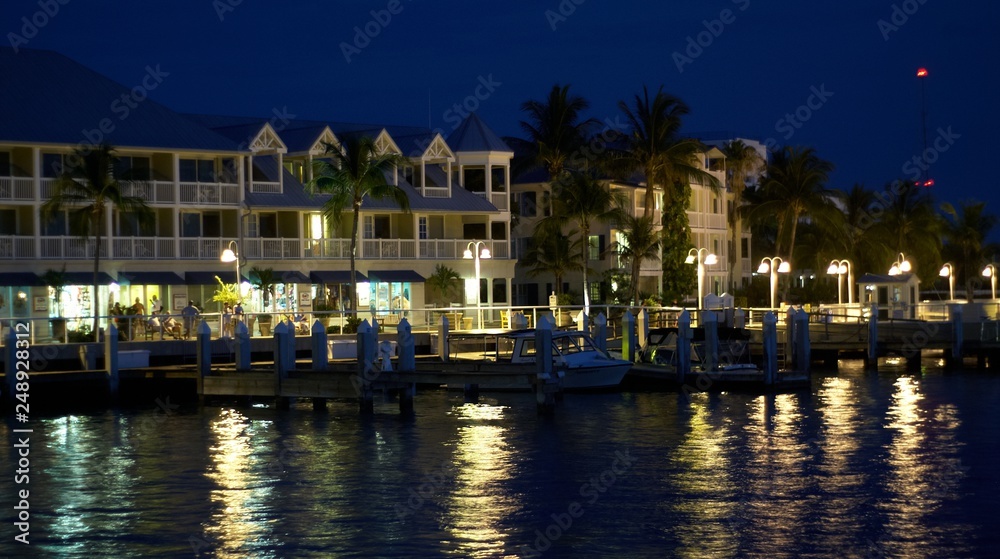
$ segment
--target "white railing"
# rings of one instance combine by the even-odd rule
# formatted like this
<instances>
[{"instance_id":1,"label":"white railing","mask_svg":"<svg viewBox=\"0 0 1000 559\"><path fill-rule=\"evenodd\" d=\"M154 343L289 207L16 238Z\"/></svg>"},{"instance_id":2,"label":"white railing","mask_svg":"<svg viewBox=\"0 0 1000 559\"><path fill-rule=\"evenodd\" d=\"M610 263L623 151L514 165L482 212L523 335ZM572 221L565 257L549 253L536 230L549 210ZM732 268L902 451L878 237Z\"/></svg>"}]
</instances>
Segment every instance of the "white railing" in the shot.
<instances>
[{"instance_id":1,"label":"white railing","mask_svg":"<svg viewBox=\"0 0 1000 559\"><path fill-rule=\"evenodd\" d=\"M71 237L62 236L58 237L41 237L41 258L46 259L90 259L94 258L93 240L76 237ZM108 252L108 239L101 239L101 257L106 259Z\"/></svg>"},{"instance_id":2,"label":"white railing","mask_svg":"<svg viewBox=\"0 0 1000 559\"><path fill-rule=\"evenodd\" d=\"M117 237L112 239L113 255L114 259L146 259L150 260L161 259L175 259L175 245L172 239L167 239L155 237Z\"/></svg>"},{"instance_id":3,"label":"white railing","mask_svg":"<svg viewBox=\"0 0 1000 559\"><path fill-rule=\"evenodd\" d=\"M254 193L281 193L281 186L279 182L267 182L253 181L250 191Z\"/></svg>"},{"instance_id":4,"label":"white railing","mask_svg":"<svg viewBox=\"0 0 1000 559\"><path fill-rule=\"evenodd\" d=\"M416 241L407 239L364 239L361 245L360 258L369 259L411 259L416 258Z\"/></svg>"},{"instance_id":5,"label":"white railing","mask_svg":"<svg viewBox=\"0 0 1000 559\"><path fill-rule=\"evenodd\" d=\"M239 188L237 184L219 183L181 182L179 201L182 204L205 205L234 205L239 203Z\"/></svg>"},{"instance_id":6,"label":"white railing","mask_svg":"<svg viewBox=\"0 0 1000 559\"><path fill-rule=\"evenodd\" d=\"M710 214L688 211L687 213L690 227L694 228L711 229L727 229L728 225L724 214Z\"/></svg>"},{"instance_id":7,"label":"white railing","mask_svg":"<svg viewBox=\"0 0 1000 559\"><path fill-rule=\"evenodd\" d=\"M46 200L50 198L54 195L55 191L54 183L56 179L52 178L42 178L40 181L41 190L40 197L42 200Z\"/></svg>"},{"instance_id":8,"label":"white railing","mask_svg":"<svg viewBox=\"0 0 1000 559\"><path fill-rule=\"evenodd\" d=\"M303 257L303 241L293 238L248 238L243 241L243 250L246 257L257 259L273 259L277 260L286 259L299 259Z\"/></svg>"},{"instance_id":9,"label":"white railing","mask_svg":"<svg viewBox=\"0 0 1000 559\"><path fill-rule=\"evenodd\" d=\"M30 177L0 177L0 199L5 200L34 200L34 179Z\"/></svg>"},{"instance_id":10,"label":"white railing","mask_svg":"<svg viewBox=\"0 0 1000 559\"><path fill-rule=\"evenodd\" d=\"M0 238L0 259L12 259L16 260L23 259L31 259L36 258L34 237L14 236L12 237Z\"/></svg>"},{"instance_id":11,"label":"white railing","mask_svg":"<svg viewBox=\"0 0 1000 559\"><path fill-rule=\"evenodd\" d=\"M446 187L434 187L428 186L423 189L423 196L427 198L445 198L449 197L449 189Z\"/></svg>"},{"instance_id":12,"label":"white railing","mask_svg":"<svg viewBox=\"0 0 1000 559\"><path fill-rule=\"evenodd\" d=\"M180 253L177 258L186 259L219 260L225 245L227 242L217 238L182 238L180 241Z\"/></svg>"},{"instance_id":13,"label":"white railing","mask_svg":"<svg viewBox=\"0 0 1000 559\"><path fill-rule=\"evenodd\" d=\"M507 192L493 192L490 198L492 203L496 208L501 210L505 210L509 209L509 198Z\"/></svg>"}]
</instances>

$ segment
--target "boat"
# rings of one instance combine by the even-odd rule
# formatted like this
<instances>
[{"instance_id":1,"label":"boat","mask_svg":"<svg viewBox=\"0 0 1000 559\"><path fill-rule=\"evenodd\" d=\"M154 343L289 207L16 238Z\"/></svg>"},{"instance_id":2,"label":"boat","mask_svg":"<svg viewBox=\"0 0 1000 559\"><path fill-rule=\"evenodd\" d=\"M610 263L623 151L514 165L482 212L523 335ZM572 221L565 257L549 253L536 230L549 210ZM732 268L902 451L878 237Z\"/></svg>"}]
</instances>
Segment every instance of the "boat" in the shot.
<instances>
[{"instance_id":1,"label":"boat","mask_svg":"<svg viewBox=\"0 0 1000 559\"><path fill-rule=\"evenodd\" d=\"M481 389L530 389L537 373L536 356L536 334L534 329L523 330L458 333L449 335L449 361L472 372L484 375L480 385ZM580 390L610 388L618 386L632 365L628 360L618 359L598 347L589 334L580 331L564 330L552 330L551 357L553 361L553 374L560 377L561 387L566 390Z\"/></svg>"},{"instance_id":2,"label":"boat","mask_svg":"<svg viewBox=\"0 0 1000 559\"><path fill-rule=\"evenodd\" d=\"M692 335L689 370L684 379L679 379L677 346L678 327L651 329L645 343L638 353L635 363L623 383L631 387L674 390L685 387L698 391L723 390L756 390L793 389L807 387L810 381L808 372L778 370L774 383L767 385L764 372L751 358L750 346L751 336L748 330L737 328L719 327L717 359L713 365L709 363L706 346L704 328L691 328Z\"/></svg>"}]
</instances>

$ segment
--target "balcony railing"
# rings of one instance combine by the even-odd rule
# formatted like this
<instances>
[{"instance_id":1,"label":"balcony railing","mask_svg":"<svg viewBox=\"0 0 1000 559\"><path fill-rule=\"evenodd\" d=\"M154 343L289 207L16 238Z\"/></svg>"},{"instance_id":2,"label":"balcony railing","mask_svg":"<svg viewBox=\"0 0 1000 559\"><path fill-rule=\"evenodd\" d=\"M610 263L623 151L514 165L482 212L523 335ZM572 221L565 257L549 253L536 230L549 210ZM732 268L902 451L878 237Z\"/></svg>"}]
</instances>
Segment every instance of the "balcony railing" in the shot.
<instances>
[{"instance_id":1,"label":"balcony railing","mask_svg":"<svg viewBox=\"0 0 1000 559\"><path fill-rule=\"evenodd\" d=\"M447 198L449 195L449 191L447 187L434 187L428 186L423 189L423 193L424 197L429 198Z\"/></svg>"},{"instance_id":2,"label":"balcony railing","mask_svg":"<svg viewBox=\"0 0 1000 559\"><path fill-rule=\"evenodd\" d=\"M30 177L0 177L0 200L34 200L34 179Z\"/></svg>"},{"instance_id":3,"label":"balcony railing","mask_svg":"<svg viewBox=\"0 0 1000 559\"><path fill-rule=\"evenodd\" d=\"M250 191L254 193L281 193L281 186L279 182L264 182L254 181L251 186Z\"/></svg>"},{"instance_id":4,"label":"balcony railing","mask_svg":"<svg viewBox=\"0 0 1000 559\"><path fill-rule=\"evenodd\" d=\"M204 205L236 205L239 201L239 186L235 184L219 183L181 182L179 202L183 204Z\"/></svg>"},{"instance_id":5,"label":"balcony railing","mask_svg":"<svg viewBox=\"0 0 1000 559\"><path fill-rule=\"evenodd\" d=\"M7 260L11 259L15 260L35 258L35 246L33 237L15 236L13 237L0 237L0 259Z\"/></svg>"},{"instance_id":6,"label":"balcony railing","mask_svg":"<svg viewBox=\"0 0 1000 559\"><path fill-rule=\"evenodd\" d=\"M112 239L113 259L174 259L176 253L174 239L151 237L117 237Z\"/></svg>"},{"instance_id":7,"label":"balcony railing","mask_svg":"<svg viewBox=\"0 0 1000 559\"><path fill-rule=\"evenodd\" d=\"M724 214L710 214L688 211L687 213L690 227L694 228L713 229L727 229L728 225Z\"/></svg>"},{"instance_id":8,"label":"balcony railing","mask_svg":"<svg viewBox=\"0 0 1000 559\"><path fill-rule=\"evenodd\" d=\"M94 256L94 244L93 239L86 239L78 237L59 236L55 237L41 237L41 258L46 259L92 259ZM108 254L108 239L102 239L101 244L101 257L106 258Z\"/></svg>"},{"instance_id":9,"label":"balcony railing","mask_svg":"<svg viewBox=\"0 0 1000 559\"><path fill-rule=\"evenodd\" d=\"M473 194L488 200L496 207L501 210L507 210L509 207L509 195L505 192L492 192L488 196L486 192L473 192Z\"/></svg>"}]
</instances>

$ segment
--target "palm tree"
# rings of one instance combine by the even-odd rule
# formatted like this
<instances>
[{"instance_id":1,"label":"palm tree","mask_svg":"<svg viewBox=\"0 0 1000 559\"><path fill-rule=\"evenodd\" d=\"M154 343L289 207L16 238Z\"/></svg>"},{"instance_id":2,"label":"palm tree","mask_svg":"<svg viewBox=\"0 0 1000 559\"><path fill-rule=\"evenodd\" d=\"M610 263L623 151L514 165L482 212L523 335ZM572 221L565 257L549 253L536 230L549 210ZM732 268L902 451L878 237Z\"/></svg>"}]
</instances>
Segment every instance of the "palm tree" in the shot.
<instances>
[{"instance_id":1,"label":"palm tree","mask_svg":"<svg viewBox=\"0 0 1000 559\"><path fill-rule=\"evenodd\" d=\"M560 87L557 83L552 88L544 101L529 100L522 104L521 109L528 114L529 120L519 122L528 137L528 149L535 163L544 167L549 174L550 180L556 180L566 167L574 153L580 153L587 140L589 129L597 123L593 119L581 120L581 113L589 107L589 103L582 97L569 94L569 85Z\"/></svg>"},{"instance_id":2,"label":"palm tree","mask_svg":"<svg viewBox=\"0 0 1000 559\"><path fill-rule=\"evenodd\" d=\"M646 183L644 216L651 216L655 205L655 191L659 188L664 192L664 207L676 203L687 206L688 200L677 194L677 190L670 187L676 183L685 184L695 181L713 188L719 188L719 181L713 176L695 165L704 148L700 141L681 137L681 118L690 112L688 106L678 98L664 93L661 86L652 100L648 90L644 85L642 95L635 95L633 108L621 100L618 107L625 113L630 128L627 138L627 151L617 155L619 160L615 166L621 172L630 174L637 170L643 171Z\"/></svg>"},{"instance_id":3,"label":"palm tree","mask_svg":"<svg viewBox=\"0 0 1000 559\"><path fill-rule=\"evenodd\" d=\"M387 176L395 167L404 165L408 162L406 158L392 153L380 153L371 137L367 136L347 135L340 146L325 143L324 159L313 160L313 178L305 185L311 193L323 193L331 195L323 207L324 215L335 228L339 225L349 207L351 211L352 221L350 257L351 286L354 300L351 306L356 314L358 307L356 258L360 213L365 198L373 200L393 200L404 213L409 213L409 201L406 191L387 180Z\"/></svg>"},{"instance_id":4,"label":"palm tree","mask_svg":"<svg viewBox=\"0 0 1000 559\"><path fill-rule=\"evenodd\" d=\"M733 210L728 214L733 250L729 251L729 283L731 287L735 287L733 275L737 263L743 258L741 241L742 221L737 209L743 205L747 180L752 177L756 177L762 172L766 162L755 149L737 139L723 145L722 150L726 157L726 162L728 189L733 195Z\"/></svg>"},{"instance_id":5,"label":"palm tree","mask_svg":"<svg viewBox=\"0 0 1000 559\"><path fill-rule=\"evenodd\" d=\"M944 248L945 255L956 264L955 274L964 279L968 300L973 300L975 284L979 277L979 272L983 264L997 249L996 245L985 241L997 223L997 217L985 211L985 202L977 202L965 201L957 209L948 203L943 203L941 207L944 217L944 233L947 243Z\"/></svg>"},{"instance_id":6,"label":"palm tree","mask_svg":"<svg viewBox=\"0 0 1000 559\"><path fill-rule=\"evenodd\" d=\"M578 241L557 231L552 231L547 227L537 227L530 246L526 252L521 264L528 268L528 275L532 277L547 276L552 276L555 283L554 290L557 295L562 295L563 277L568 273L581 270L585 263L580 260L581 253L577 250Z\"/></svg>"},{"instance_id":7,"label":"palm tree","mask_svg":"<svg viewBox=\"0 0 1000 559\"><path fill-rule=\"evenodd\" d=\"M628 263L631 275L629 301L635 304L639 304L639 275L643 260L659 258L663 239L663 231L654 225L653 216L637 216L629 212L622 212L618 228L622 238L621 242L614 243L612 248L616 250L620 258Z\"/></svg>"},{"instance_id":8,"label":"palm tree","mask_svg":"<svg viewBox=\"0 0 1000 559\"><path fill-rule=\"evenodd\" d=\"M627 202L625 196L619 191L613 191L604 183L589 173L571 172L562 174L553 184L553 213L539 222L541 227L550 227L553 233L559 234L567 223L573 223L580 234L579 248L583 274L584 310L589 316L589 287L588 276L591 226L593 222L610 223L618 220Z\"/></svg>"},{"instance_id":9,"label":"palm tree","mask_svg":"<svg viewBox=\"0 0 1000 559\"><path fill-rule=\"evenodd\" d=\"M434 300L443 306L446 306L461 277L454 269L437 263L434 274L427 278L426 285L434 295Z\"/></svg>"},{"instance_id":10,"label":"palm tree","mask_svg":"<svg viewBox=\"0 0 1000 559\"><path fill-rule=\"evenodd\" d=\"M879 236L881 232L877 226L877 218L883 215L878 210L878 201L874 192L859 184L854 184L847 192L838 191L836 202L840 207L843 218L838 227L825 230L826 236L832 240L837 254L829 257L833 259L849 258L855 270L881 270L885 263L892 260L891 248Z\"/></svg>"},{"instance_id":11,"label":"palm tree","mask_svg":"<svg viewBox=\"0 0 1000 559\"><path fill-rule=\"evenodd\" d=\"M922 281L934 281L937 277L938 265L940 261L942 219L935 209L934 201L929 192L909 181L898 181L887 185L879 196L880 200L878 208L884 213L876 225L878 237L891 248L891 254L903 253L915 261L917 272ZM887 269L888 262L882 263Z\"/></svg>"},{"instance_id":12,"label":"palm tree","mask_svg":"<svg viewBox=\"0 0 1000 559\"><path fill-rule=\"evenodd\" d=\"M116 211L133 216L140 220L151 220L153 214L144 199L129 193L147 177L133 178L131 173L120 171L114 147L106 143L95 147L75 149L75 156L67 158L67 165L53 184L54 190L52 195L41 207L41 218L47 220L65 210L69 212L71 224L79 230L85 239L93 238L93 253L94 257L92 294L93 330L95 341L99 341L99 311L98 292L102 238L107 219Z\"/></svg>"},{"instance_id":13,"label":"palm tree","mask_svg":"<svg viewBox=\"0 0 1000 559\"><path fill-rule=\"evenodd\" d=\"M805 215L814 220L828 220L836 208L831 203L834 193L825 186L828 176L833 169L833 164L819 158L814 149L786 147L774 154L763 181L755 190L753 202L738 210L754 222L764 222L777 218L777 233L775 247L775 255L793 258L798 222Z\"/></svg>"}]
</instances>

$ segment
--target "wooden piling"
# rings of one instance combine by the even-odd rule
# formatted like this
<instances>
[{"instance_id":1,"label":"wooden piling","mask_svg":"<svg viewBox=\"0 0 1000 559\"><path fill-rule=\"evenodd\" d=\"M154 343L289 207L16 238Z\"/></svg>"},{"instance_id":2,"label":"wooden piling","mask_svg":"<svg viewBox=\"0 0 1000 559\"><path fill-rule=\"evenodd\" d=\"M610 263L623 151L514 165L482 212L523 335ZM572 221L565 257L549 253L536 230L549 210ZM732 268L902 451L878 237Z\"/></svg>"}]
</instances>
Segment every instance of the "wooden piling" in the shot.
<instances>
[{"instance_id":1,"label":"wooden piling","mask_svg":"<svg viewBox=\"0 0 1000 559\"><path fill-rule=\"evenodd\" d=\"M607 351L607 317L601 311L594 320L594 340L596 345L603 351Z\"/></svg>"},{"instance_id":2,"label":"wooden piling","mask_svg":"<svg viewBox=\"0 0 1000 559\"><path fill-rule=\"evenodd\" d=\"M553 368L553 362L550 350L538 349L536 353L536 380L535 384L537 408L540 414L549 415L554 412L555 402L554 392L558 389L559 381L557 373ZM552 331L548 321L540 321L539 327L535 331L535 348L551 348L552 340Z\"/></svg>"},{"instance_id":3,"label":"wooden piling","mask_svg":"<svg viewBox=\"0 0 1000 559\"><path fill-rule=\"evenodd\" d=\"M630 310L626 310L622 318L622 352L623 358L634 363L636 354L638 348L637 345L636 320Z\"/></svg>"},{"instance_id":4,"label":"wooden piling","mask_svg":"<svg viewBox=\"0 0 1000 559\"><path fill-rule=\"evenodd\" d=\"M677 359L676 372L678 384L684 384L690 372L691 360L691 342L692 338L691 321L691 317L689 311L685 309L680 314L678 318L677 353Z\"/></svg>"},{"instance_id":5,"label":"wooden piling","mask_svg":"<svg viewBox=\"0 0 1000 559\"><path fill-rule=\"evenodd\" d=\"M328 357L328 338L325 325L317 319L313 323L310 334L311 340L311 365L313 370L318 371L323 371L327 370L329 364Z\"/></svg>"},{"instance_id":6,"label":"wooden piling","mask_svg":"<svg viewBox=\"0 0 1000 559\"><path fill-rule=\"evenodd\" d=\"M234 329L235 357L236 364L235 365L237 371L249 371L251 368L251 346L249 329L243 321L238 321Z\"/></svg>"},{"instance_id":7,"label":"wooden piling","mask_svg":"<svg viewBox=\"0 0 1000 559\"><path fill-rule=\"evenodd\" d=\"M360 412L365 415L374 413L374 393L371 380L375 373L375 356L376 350L375 346L376 336L372 334L371 329L366 319L358 327L356 338L357 342L357 359L359 380L357 384L359 395Z\"/></svg>"},{"instance_id":8,"label":"wooden piling","mask_svg":"<svg viewBox=\"0 0 1000 559\"><path fill-rule=\"evenodd\" d=\"M765 315L763 321L763 332L764 372L765 384L770 386L775 384L777 379L778 361L777 356L777 317L774 312L768 311Z\"/></svg>"},{"instance_id":9,"label":"wooden piling","mask_svg":"<svg viewBox=\"0 0 1000 559\"><path fill-rule=\"evenodd\" d=\"M114 324L110 323L106 332L105 339L105 370L108 376L108 383L110 399L114 402L118 401L120 379L119 374L118 351L118 330Z\"/></svg>"},{"instance_id":10,"label":"wooden piling","mask_svg":"<svg viewBox=\"0 0 1000 559\"><path fill-rule=\"evenodd\" d=\"M716 312L708 311L702 313L702 324L705 337L705 347L706 353L705 357L704 370L707 372L712 372L716 370L718 363L719 355L718 325Z\"/></svg>"},{"instance_id":11,"label":"wooden piling","mask_svg":"<svg viewBox=\"0 0 1000 559\"><path fill-rule=\"evenodd\" d=\"M868 327L868 343L865 361L864 365L867 370L878 371L878 307L876 303L872 303L870 307Z\"/></svg>"}]
</instances>

